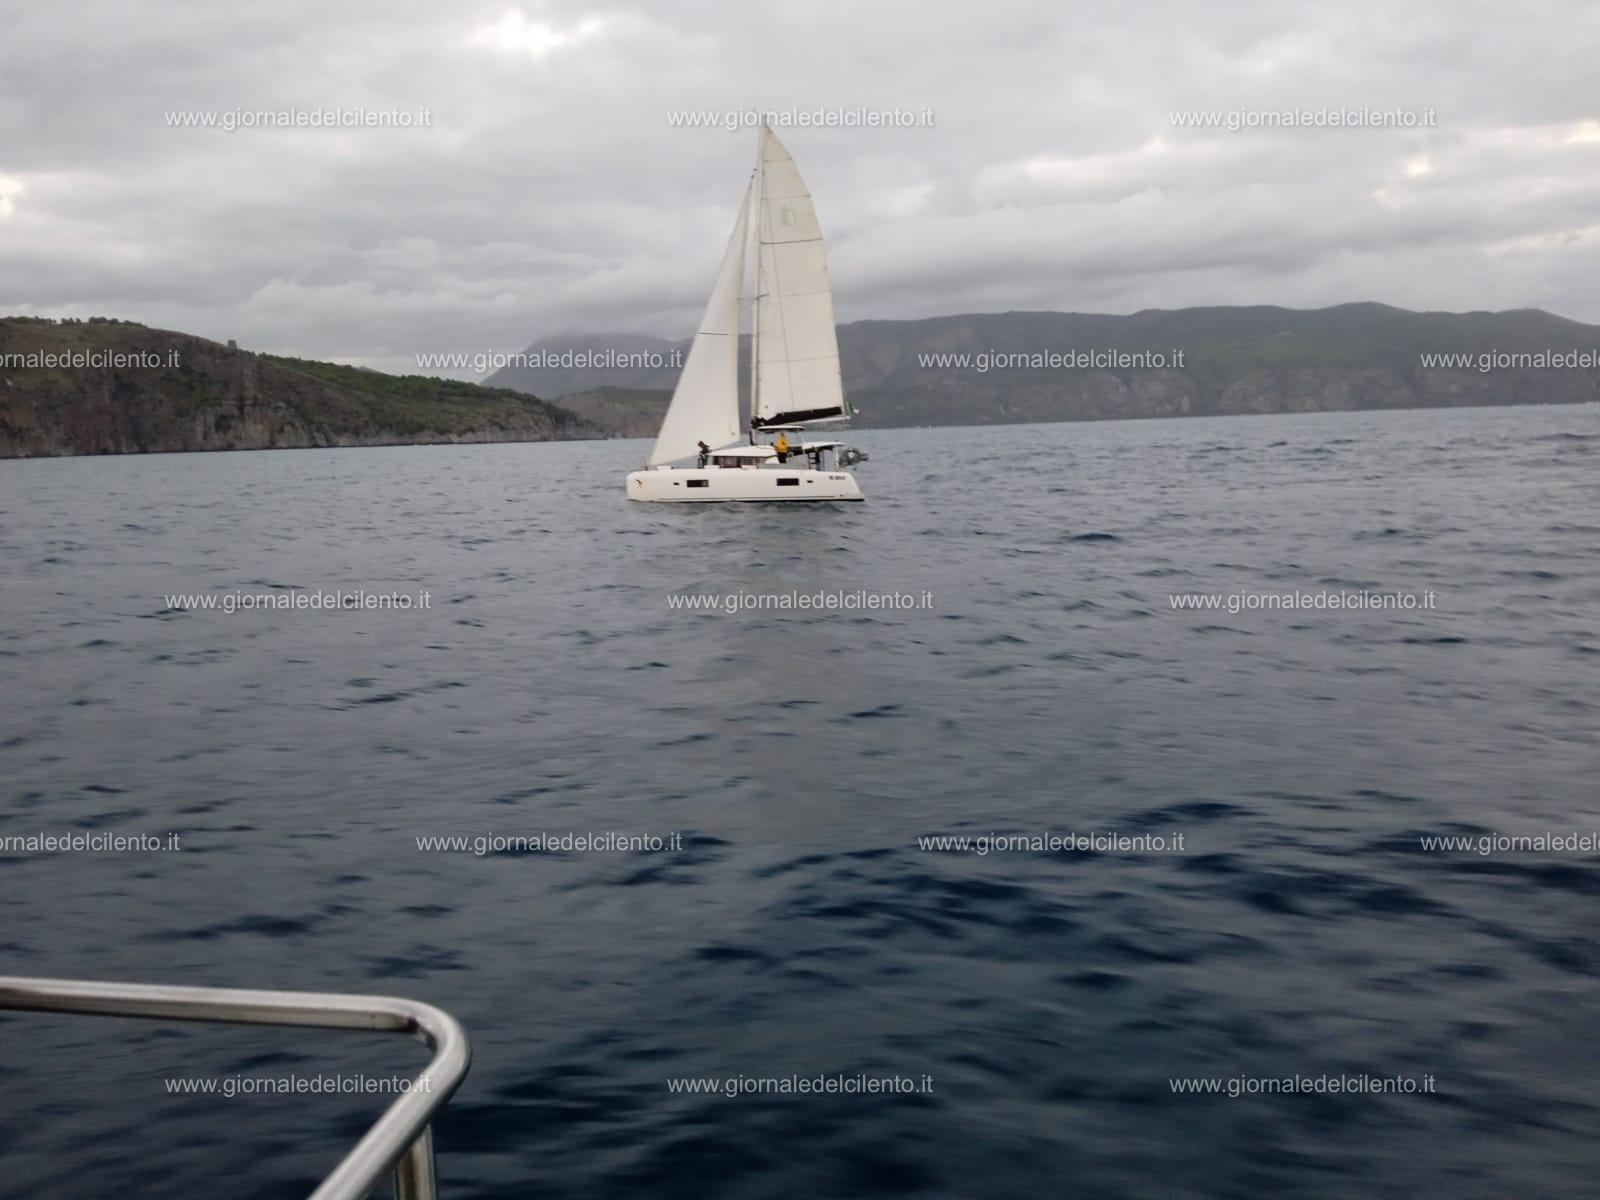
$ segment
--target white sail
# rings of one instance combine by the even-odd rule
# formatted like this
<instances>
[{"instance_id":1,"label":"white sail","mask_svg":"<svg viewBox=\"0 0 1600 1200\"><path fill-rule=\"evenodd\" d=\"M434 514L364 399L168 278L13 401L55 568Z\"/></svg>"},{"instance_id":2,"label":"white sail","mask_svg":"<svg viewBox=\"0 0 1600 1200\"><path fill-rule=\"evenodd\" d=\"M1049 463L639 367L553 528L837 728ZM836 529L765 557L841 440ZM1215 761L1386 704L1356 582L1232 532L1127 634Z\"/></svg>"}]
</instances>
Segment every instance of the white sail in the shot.
<instances>
[{"instance_id":1,"label":"white sail","mask_svg":"<svg viewBox=\"0 0 1600 1200\"><path fill-rule=\"evenodd\" d=\"M757 208L756 363L752 419L763 424L828 420L845 414L834 313L821 232L813 201L790 155L770 129L762 127L759 178L761 193Z\"/></svg>"},{"instance_id":2,"label":"white sail","mask_svg":"<svg viewBox=\"0 0 1600 1200\"><path fill-rule=\"evenodd\" d=\"M705 313L688 354L649 460L651 465L661 465L696 454L700 441L717 450L739 440L742 436L738 390L738 365L740 321L740 293L745 271L745 255L752 188L747 188L733 232L727 245Z\"/></svg>"}]
</instances>

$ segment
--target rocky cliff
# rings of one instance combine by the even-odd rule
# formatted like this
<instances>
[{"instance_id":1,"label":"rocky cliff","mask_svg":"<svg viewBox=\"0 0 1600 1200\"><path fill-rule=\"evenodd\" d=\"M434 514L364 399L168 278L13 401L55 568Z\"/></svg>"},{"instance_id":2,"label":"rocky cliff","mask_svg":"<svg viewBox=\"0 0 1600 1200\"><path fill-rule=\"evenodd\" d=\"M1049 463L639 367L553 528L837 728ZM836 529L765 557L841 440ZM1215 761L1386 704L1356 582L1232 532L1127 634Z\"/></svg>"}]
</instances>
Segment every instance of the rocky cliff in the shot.
<instances>
[{"instance_id":1,"label":"rocky cliff","mask_svg":"<svg viewBox=\"0 0 1600 1200\"><path fill-rule=\"evenodd\" d=\"M397 377L351 367L257 354L183 334L111 320L57 322L31 318L0 318L0 457L465 442L536 441L601 436L601 430L567 410L524 394L423 377Z\"/></svg>"}]
</instances>

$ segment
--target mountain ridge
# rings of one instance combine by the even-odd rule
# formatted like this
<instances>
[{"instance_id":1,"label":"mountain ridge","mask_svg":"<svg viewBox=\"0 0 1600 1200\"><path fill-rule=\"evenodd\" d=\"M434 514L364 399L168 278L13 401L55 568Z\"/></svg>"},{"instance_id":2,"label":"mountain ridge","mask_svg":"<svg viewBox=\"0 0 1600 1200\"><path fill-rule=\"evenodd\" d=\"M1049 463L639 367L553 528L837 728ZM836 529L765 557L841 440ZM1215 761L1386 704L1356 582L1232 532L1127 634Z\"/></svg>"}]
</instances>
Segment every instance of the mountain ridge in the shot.
<instances>
[{"instance_id":1,"label":"mountain ridge","mask_svg":"<svg viewBox=\"0 0 1600 1200\"><path fill-rule=\"evenodd\" d=\"M910 319L878 318L839 325L839 343L846 393L860 410L859 425L969 424L1360 409L1422 408L1592 400L1600 396L1600 372L1593 367L1559 370L1511 367L1491 370L1423 365L1423 355L1600 351L1600 328L1536 309L1417 313L1372 300L1306 310L1267 305L1144 310L1128 315L1019 310ZM1016 369L931 364L923 355L1034 355L1066 350L1182 354L1182 367L1109 369ZM633 391L671 391L676 369L629 372L625 378L603 370L550 373L510 367L489 376L487 383L552 397L616 386ZM558 352L570 346L602 350L613 336L665 356L690 344L646 335L590 335L534 341L526 354Z\"/></svg>"}]
</instances>

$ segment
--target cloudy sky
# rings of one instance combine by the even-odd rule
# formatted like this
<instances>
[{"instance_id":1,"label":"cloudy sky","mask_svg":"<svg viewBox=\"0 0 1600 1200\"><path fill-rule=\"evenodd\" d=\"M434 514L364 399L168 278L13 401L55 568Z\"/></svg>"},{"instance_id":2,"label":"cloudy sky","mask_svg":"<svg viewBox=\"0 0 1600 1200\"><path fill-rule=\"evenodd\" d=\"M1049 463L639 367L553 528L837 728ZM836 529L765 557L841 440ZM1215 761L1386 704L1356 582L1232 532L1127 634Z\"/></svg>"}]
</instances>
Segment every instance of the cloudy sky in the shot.
<instances>
[{"instance_id":1,"label":"cloudy sky","mask_svg":"<svg viewBox=\"0 0 1600 1200\"><path fill-rule=\"evenodd\" d=\"M754 153L753 132L674 126L673 113L903 110L920 120L909 128L780 130L811 184L825 226L840 320L1018 309L1130 312L1147 307L1263 303L1310 307L1361 299L1447 310L1537 307L1600 323L1600 7L1587 0L1506 4L1462 0L1064 4L1057 0L840 0L791 5L705 0L578 4L535 0L221 3L210 0L0 0L0 313L122 317L270 350L414 371L417 353L515 351L536 338L578 331L687 335L702 305ZM1173 115L1363 109L1415 113L1416 128L1191 128ZM208 128L176 125L178 116L333 109L408 113L412 128Z\"/></svg>"}]
</instances>

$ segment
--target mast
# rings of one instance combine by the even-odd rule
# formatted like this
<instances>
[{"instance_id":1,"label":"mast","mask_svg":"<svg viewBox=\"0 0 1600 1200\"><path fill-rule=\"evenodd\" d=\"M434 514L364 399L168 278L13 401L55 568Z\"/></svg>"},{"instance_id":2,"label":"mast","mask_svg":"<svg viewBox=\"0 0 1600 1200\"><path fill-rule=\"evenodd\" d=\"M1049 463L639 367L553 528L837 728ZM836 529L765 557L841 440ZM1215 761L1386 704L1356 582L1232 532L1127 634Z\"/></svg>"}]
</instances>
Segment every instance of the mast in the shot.
<instances>
[{"instance_id":1,"label":"mast","mask_svg":"<svg viewBox=\"0 0 1600 1200\"><path fill-rule=\"evenodd\" d=\"M752 196L756 216L754 232L755 258L754 284L752 294L752 335L750 349L750 410L749 443L755 445L757 401L759 385L759 340L762 275L760 250L765 209L763 192L764 188L763 160L764 156L766 123L763 115L757 132L758 148L754 179L752 185Z\"/></svg>"}]
</instances>

